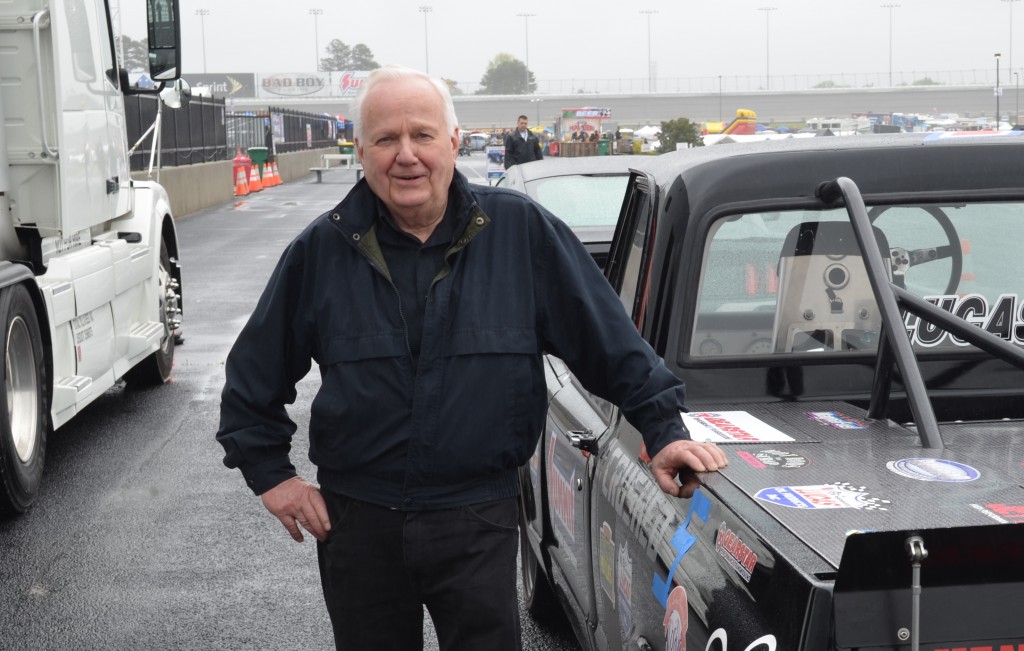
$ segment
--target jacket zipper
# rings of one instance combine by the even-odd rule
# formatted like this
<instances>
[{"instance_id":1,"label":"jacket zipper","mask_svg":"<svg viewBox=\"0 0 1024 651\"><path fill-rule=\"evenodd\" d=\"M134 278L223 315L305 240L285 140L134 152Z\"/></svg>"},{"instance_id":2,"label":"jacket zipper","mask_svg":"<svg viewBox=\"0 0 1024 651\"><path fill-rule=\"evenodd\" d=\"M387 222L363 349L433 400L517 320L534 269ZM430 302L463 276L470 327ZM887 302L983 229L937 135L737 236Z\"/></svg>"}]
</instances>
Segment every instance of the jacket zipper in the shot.
<instances>
[{"instance_id":1,"label":"jacket zipper","mask_svg":"<svg viewBox=\"0 0 1024 651\"><path fill-rule=\"evenodd\" d=\"M367 260L371 267L385 279L392 288L397 300L399 316L402 322L407 354L411 360L415 362L412 354L408 323L404 313L401 297L396 285L372 259L364 252L361 249L360 252Z\"/></svg>"}]
</instances>

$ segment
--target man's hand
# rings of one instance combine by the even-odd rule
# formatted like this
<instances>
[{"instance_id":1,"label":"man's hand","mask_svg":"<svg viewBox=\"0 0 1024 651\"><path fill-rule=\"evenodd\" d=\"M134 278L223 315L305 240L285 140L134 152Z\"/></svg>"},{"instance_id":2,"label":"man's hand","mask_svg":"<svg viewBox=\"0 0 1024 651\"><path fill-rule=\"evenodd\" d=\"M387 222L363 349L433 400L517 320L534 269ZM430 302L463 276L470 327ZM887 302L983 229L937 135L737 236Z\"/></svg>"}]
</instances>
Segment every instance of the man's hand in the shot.
<instances>
[{"instance_id":1,"label":"man's hand","mask_svg":"<svg viewBox=\"0 0 1024 651\"><path fill-rule=\"evenodd\" d=\"M311 483L300 477L294 477L279 484L261 495L262 501L267 510L277 517L295 541L302 543L304 539L300 529L300 525L321 541L325 539L330 529L330 521L326 504L316 485Z\"/></svg>"},{"instance_id":2,"label":"man's hand","mask_svg":"<svg viewBox=\"0 0 1024 651\"><path fill-rule=\"evenodd\" d=\"M659 486L665 493L678 497L690 498L701 483L695 473L715 472L728 465L725 453L713 443L706 443L686 440L673 442L661 450L652 460L651 470ZM678 474L682 486L675 481Z\"/></svg>"}]
</instances>

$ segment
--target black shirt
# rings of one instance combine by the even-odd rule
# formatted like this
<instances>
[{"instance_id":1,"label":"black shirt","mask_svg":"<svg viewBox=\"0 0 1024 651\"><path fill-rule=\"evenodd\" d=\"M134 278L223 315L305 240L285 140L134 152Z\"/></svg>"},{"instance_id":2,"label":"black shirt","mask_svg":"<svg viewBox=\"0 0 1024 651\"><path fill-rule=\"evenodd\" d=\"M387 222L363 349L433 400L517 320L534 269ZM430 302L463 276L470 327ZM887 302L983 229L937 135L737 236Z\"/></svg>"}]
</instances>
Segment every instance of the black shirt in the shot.
<instances>
[{"instance_id":1,"label":"black shirt","mask_svg":"<svg viewBox=\"0 0 1024 651\"><path fill-rule=\"evenodd\" d=\"M406 326L413 365L417 362L421 344L426 300L433 280L443 266L445 253L452 241L455 225L455 218L450 207L450 201L443 217L425 243L414 236L401 230L383 203L378 200L378 240L399 297L401 313Z\"/></svg>"}]
</instances>

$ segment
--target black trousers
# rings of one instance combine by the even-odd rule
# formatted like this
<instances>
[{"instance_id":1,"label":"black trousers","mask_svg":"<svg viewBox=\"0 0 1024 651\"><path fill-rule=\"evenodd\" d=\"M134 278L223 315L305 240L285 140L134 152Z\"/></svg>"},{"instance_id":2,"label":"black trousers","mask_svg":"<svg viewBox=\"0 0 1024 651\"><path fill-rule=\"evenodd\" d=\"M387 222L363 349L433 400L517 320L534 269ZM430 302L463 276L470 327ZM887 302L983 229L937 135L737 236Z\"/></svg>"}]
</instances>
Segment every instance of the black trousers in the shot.
<instances>
[{"instance_id":1,"label":"black trousers","mask_svg":"<svg viewBox=\"0 0 1024 651\"><path fill-rule=\"evenodd\" d=\"M516 556L518 548L518 500L512 499L438 511L405 512L386 509L323 490L333 527L325 541L317 544L322 586L338 649L422 650L423 644L423 607L428 608L442 651L477 649L517 651L522 647L516 581Z\"/></svg>"}]
</instances>

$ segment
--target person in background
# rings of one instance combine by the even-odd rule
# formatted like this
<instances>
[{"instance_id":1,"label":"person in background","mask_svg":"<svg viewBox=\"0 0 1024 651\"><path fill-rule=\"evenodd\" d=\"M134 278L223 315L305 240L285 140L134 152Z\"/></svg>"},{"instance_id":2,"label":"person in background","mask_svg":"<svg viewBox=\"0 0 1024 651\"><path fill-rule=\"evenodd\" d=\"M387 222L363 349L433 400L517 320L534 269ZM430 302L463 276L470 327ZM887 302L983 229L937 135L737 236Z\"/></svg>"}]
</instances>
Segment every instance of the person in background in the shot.
<instances>
[{"instance_id":1,"label":"person in background","mask_svg":"<svg viewBox=\"0 0 1024 651\"><path fill-rule=\"evenodd\" d=\"M716 445L692 441L682 423L684 386L642 338L598 266L567 225L522 193L468 182L456 168L460 131L447 84L411 69L387 65L370 73L354 100L355 144L365 175L337 206L319 216L286 248L255 309L227 357L218 438L225 450L224 465L239 469L250 488L297 542L306 530L315 537L324 596L338 649L422 650L424 606L431 615L441 650L519 650L521 639L516 579L520 467L527 463L544 430L547 405L543 353L558 355L588 390L617 405L642 434L657 483L670 495L690 498L700 483L697 475L727 466L725 455ZM308 419L309 458L316 467L319 486L298 475L288 455L297 426L286 409L315 361L320 381Z\"/></svg>"},{"instance_id":2,"label":"person in background","mask_svg":"<svg viewBox=\"0 0 1024 651\"><path fill-rule=\"evenodd\" d=\"M528 129L528 118L524 115L519 115L517 122L517 128L505 137L505 151L504 166L506 170L514 165L542 159L543 155L539 141L536 135Z\"/></svg>"}]
</instances>

